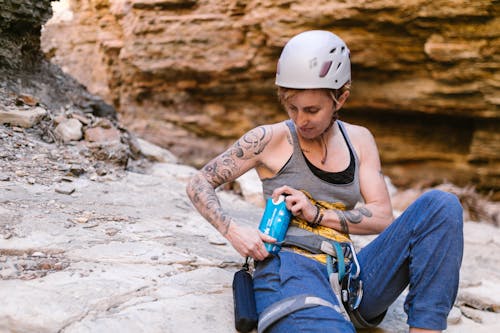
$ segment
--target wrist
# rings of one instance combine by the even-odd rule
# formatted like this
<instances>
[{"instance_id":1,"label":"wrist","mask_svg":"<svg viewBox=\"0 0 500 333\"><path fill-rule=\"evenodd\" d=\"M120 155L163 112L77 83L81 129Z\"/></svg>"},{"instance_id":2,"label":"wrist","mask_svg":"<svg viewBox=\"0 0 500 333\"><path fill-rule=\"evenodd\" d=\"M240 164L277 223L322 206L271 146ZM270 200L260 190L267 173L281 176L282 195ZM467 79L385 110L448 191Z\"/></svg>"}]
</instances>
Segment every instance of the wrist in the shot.
<instances>
[{"instance_id":1,"label":"wrist","mask_svg":"<svg viewBox=\"0 0 500 333\"><path fill-rule=\"evenodd\" d=\"M316 209L316 213L312 221L307 223L313 228L314 228L320 225L324 217L324 210L323 208L318 206L319 205L315 205Z\"/></svg>"},{"instance_id":2,"label":"wrist","mask_svg":"<svg viewBox=\"0 0 500 333\"><path fill-rule=\"evenodd\" d=\"M231 234L234 229L235 225L232 220L232 219L227 218L229 219L225 219L221 225L221 227L219 231L224 238L225 236L226 240Z\"/></svg>"}]
</instances>

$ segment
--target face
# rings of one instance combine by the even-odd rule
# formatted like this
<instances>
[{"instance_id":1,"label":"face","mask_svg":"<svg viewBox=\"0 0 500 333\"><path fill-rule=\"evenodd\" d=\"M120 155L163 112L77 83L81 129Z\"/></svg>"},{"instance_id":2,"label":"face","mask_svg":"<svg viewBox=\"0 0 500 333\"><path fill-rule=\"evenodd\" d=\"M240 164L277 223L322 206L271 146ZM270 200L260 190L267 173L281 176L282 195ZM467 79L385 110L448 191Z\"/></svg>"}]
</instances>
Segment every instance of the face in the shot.
<instances>
[{"instance_id":1,"label":"face","mask_svg":"<svg viewBox=\"0 0 500 333\"><path fill-rule=\"evenodd\" d=\"M318 89L307 90L299 91L288 99L285 105L285 108L289 116L294 122L299 135L307 139L313 139L319 137L330 126L335 110L335 106L334 102L329 94L326 90Z\"/></svg>"}]
</instances>

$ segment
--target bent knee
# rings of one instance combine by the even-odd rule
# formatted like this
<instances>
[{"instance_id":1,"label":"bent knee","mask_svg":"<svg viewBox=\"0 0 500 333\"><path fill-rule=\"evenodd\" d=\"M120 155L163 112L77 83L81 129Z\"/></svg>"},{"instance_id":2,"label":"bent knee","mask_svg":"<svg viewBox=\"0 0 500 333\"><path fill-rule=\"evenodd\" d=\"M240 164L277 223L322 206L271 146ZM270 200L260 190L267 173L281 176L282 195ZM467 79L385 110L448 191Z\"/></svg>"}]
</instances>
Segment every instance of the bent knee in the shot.
<instances>
[{"instance_id":1,"label":"bent knee","mask_svg":"<svg viewBox=\"0 0 500 333\"><path fill-rule=\"evenodd\" d=\"M460 226L463 222L463 209L459 199L456 195L451 193L440 190L434 189L426 192L422 195L421 199L427 201L429 205L435 206L442 212L452 219L449 220L456 221Z\"/></svg>"}]
</instances>

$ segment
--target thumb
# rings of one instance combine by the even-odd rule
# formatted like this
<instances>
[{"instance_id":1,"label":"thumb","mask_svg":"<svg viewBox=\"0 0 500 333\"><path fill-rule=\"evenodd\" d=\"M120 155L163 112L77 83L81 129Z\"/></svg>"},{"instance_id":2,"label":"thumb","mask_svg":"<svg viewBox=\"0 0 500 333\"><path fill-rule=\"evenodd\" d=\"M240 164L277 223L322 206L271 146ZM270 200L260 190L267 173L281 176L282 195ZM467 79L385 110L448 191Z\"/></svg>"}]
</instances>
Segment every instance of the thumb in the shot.
<instances>
[{"instance_id":1,"label":"thumb","mask_svg":"<svg viewBox=\"0 0 500 333\"><path fill-rule=\"evenodd\" d=\"M263 233L260 231L259 230L260 237L262 241L269 243L275 243L276 241L276 239L268 235Z\"/></svg>"}]
</instances>

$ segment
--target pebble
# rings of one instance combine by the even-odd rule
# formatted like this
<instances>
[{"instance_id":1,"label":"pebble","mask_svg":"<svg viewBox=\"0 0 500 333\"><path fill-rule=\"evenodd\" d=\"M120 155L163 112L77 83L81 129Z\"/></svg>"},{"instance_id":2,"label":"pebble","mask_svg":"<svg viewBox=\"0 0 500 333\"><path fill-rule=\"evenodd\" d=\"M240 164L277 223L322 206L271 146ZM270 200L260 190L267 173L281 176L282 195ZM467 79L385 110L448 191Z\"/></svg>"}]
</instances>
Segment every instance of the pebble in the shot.
<instances>
[{"instance_id":1,"label":"pebble","mask_svg":"<svg viewBox=\"0 0 500 333\"><path fill-rule=\"evenodd\" d=\"M65 183L61 183L63 184L58 184L55 188L55 192L62 194L70 195L71 194L74 192L75 192L75 188L73 185Z\"/></svg>"},{"instance_id":2,"label":"pebble","mask_svg":"<svg viewBox=\"0 0 500 333\"><path fill-rule=\"evenodd\" d=\"M210 235L208 238L209 243L213 245L224 246L222 245L227 245L227 241L223 238L216 235Z\"/></svg>"},{"instance_id":3,"label":"pebble","mask_svg":"<svg viewBox=\"0 0 500 333\"><path fill-rule=\"evenodd\" d=\"M80 223L86 223L90 220L89 219L88 217L78 217L74 219L75 222Z\"/></svg>"},{"instance_id":4,"label":"pebble","mask_svg":"<svg viewBox=\"0 0 500 333\"><path fill-rule=\"evenodd\" d=\"M34 252L30 255L33 257L38 257L43 258L47 256L42 252L38 251Z\"/></svg>"},{"instance_id":5,"label":"pebble","mask_svg":"<svg viewBox=\"0 0 500 333\"><path fill-rule=\"evenodd\" d=\"M16 170L15 172L16 176L21 177L27 176L29 174L26 171L22 170Z\"/></svg>"}]
</instances>

